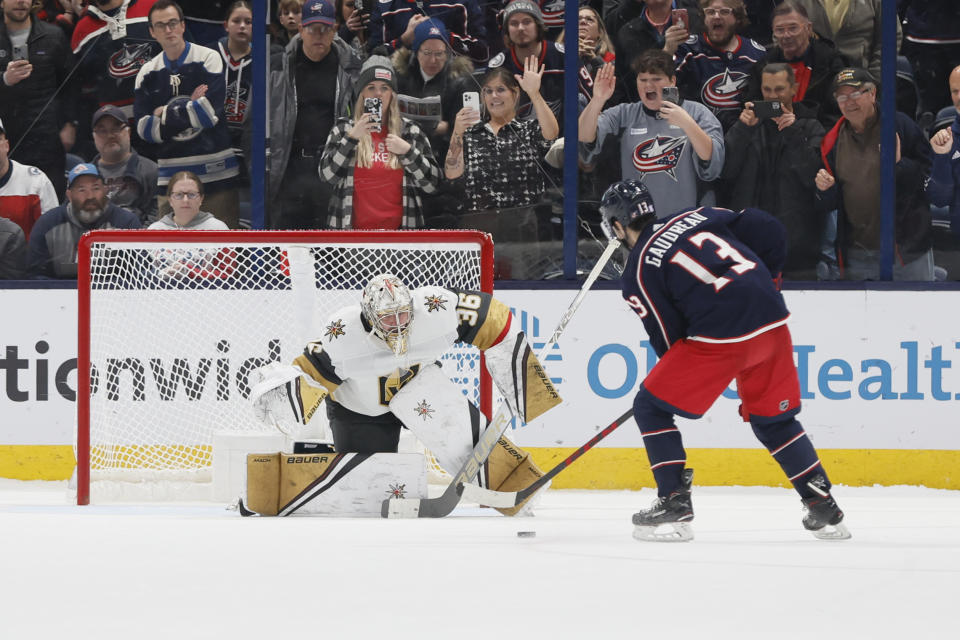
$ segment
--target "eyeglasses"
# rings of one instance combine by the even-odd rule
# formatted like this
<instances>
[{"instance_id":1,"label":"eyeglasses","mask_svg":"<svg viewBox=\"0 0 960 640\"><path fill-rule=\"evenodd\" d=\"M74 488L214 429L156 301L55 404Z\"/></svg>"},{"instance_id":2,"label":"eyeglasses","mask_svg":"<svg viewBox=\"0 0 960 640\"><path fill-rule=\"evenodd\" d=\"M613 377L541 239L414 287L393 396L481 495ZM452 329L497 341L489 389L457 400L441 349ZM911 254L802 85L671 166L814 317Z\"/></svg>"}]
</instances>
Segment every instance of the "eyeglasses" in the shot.
<instances>
[{"instance_id":1,"label":"eyeglasses","mask_svg":"<svg viewBox=\"0 0 960 640\"><path fill-rule=\"evenodd\" d=\"M710 8L704 9L704 13L706 17L714 17L718 16L727 17L733 15L733 9L726 7L721 8Z\"/></svg>"},{"instance_id":2,"label":"eyeglasses","mask_svg":"<svg viewBox=\"0 0 960 640\"><path fill-rule=\"evenodd\" d=\"M440 59L446 57L447 53L445 49L436 51L426 51L421 48L418 52L418 54L429 58Z\"/></svg>"},{"instance_id":3,"label":"eyeglasses","mask_svg":"<svg viewBox=\"0 0 960 640\"><path fill-rule=\"evenodd\" d=\"M152 28L157 31L166 31L168 30L173 31L183 22L179 19L172 19L166 22L158 22L152 24Z\"/></svg>"},{"instance_id":4,"label":"eyeglasses","mask_svg":"<svg viewBox=\"0 0 960 640\"><path fill-rule=\"evenodd\" d=\"M304 27L304 30L308 32L312 35L317 36L324 35L333 31L333 26L321 23L315 23Z\"/></svg>"},{"instance_id":5,"label":"eyeglasses","mask_svg":"<svg viewBox=\"0 0 960 640\"><path fill-rule=\"evenodd\" d=\"M170 194L170 198L177 200L182 200L186 199L191 201L195 200L200 197L200 193L196 192L175 192Z\"/></svg>"},{"instance_id":6,"label":"eyeglasses","mask_svg":"<svg viewBox=\"0 0 960 640\"><path fill-rule=\"evenodd\" d=\"M851 99L857 100L867 92L863 90L859 90L846 94L836 95L835 97L837 104L842 104L846 102Z\"/></svg>"},{"instance_id":7,"label":"eyeglasses","mask_svg":"<svg viewBox=\"0 0 960 640\"><path fill-rule=\"evenodd\" d=\"M104 137L118 135L128 128L126 125L115 128L94 128L93 131L96 134Z\"/></svg>"},{"instance_id":8,"label":"eyeglasses","mask_svg":"<svg viewBox=\"0 0 960 640\"><path fill-rule=\"evenodd\" d=\"M784 27L778 27L773 29L773 35L777 37L788 36L794 36L800 34L803 29L803 27L799 25L791 25Z\"/></svg>"},{"instance_id":9,"label":"eyeglasses","mask_svg":"<svg viewBox=\"0 0 960 640\"><path fill-rule=\"evenodd\" d=\"M508 92L508 89L504 86L498 86L500 87L492 88L486 87L482 88L483 95L487 96L491 96L495 94L502 95Z\"/></svg>"}]
</instances>

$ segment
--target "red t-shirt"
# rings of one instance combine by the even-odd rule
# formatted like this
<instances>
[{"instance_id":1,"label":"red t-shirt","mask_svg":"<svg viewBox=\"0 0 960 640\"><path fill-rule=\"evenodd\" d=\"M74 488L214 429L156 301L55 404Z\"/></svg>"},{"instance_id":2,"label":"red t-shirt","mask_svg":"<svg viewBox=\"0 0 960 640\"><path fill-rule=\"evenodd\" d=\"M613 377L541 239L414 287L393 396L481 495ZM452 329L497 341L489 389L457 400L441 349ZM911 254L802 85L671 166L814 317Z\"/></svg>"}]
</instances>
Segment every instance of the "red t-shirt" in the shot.
<instances>
[{"instance_id":1,"label":"red t-shirt","mask_svg":"<svg viewBox=\"0 0 960 640\"><path fill-rule=\"evenodd\" d=\"M353 217L352 224L353 229L399 229L402 223L403 213L403 168L391 169L387 166L389 154L386 148L385 139L388 132L384 129L381 133L371 132L374 152L372 166L368 168L354 167Z\"/></svg>"}]
</instances>

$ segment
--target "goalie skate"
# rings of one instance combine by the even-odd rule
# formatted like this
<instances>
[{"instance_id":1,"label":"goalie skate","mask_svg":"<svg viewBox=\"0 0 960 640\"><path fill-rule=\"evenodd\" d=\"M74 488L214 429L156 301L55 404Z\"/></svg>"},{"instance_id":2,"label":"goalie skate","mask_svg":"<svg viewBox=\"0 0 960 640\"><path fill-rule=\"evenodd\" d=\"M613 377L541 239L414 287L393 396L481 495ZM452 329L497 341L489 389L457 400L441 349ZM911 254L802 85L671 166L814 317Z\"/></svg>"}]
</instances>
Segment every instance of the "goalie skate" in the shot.
<instances>
[{"instance_id":1,"label":"goalie skate","mask_svg":"<svg viewBox=\"0 0 960 640\"><path fill-rule=\"evenodd\" d=\"M807 484L818 495L802 500L805 512L802 522L805 529L809 530L816 538L824 540L843 540L851 538L851 534L843 523L844 513L838 506L832 496L822 488L826 481L819 476Z\"/></svg>"},{"instance_id":2,"label":"goalie skate","mask_svg":"<svg viewBox=\"0 0 960 640\"><path fill-rule=\"evenodd\" d=\"M665 497L658 497L650 508L634 514L631 520L635 526L633 536L636 540L660 542L685 542L694 539L693 529L690 524L694 517L691 496L693 469L685 469L682 474L680 488Z\"/></svg>"}]
</instances>

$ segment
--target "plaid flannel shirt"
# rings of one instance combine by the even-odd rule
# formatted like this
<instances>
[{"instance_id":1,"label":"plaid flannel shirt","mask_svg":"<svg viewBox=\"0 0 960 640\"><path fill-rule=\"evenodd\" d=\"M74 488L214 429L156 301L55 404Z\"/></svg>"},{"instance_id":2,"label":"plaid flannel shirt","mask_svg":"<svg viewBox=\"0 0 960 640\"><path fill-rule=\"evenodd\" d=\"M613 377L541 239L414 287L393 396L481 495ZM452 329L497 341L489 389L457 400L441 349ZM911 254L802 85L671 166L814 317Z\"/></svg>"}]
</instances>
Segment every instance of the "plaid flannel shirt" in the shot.
<instances>
[{"instance_id":1,"label":"plaid flannel shirt","mask_svg":"<svg viewBox=\"0 0 960 640\"><path fill-rule=\"evenodd\" d=\"M355 154L358 142L346 134L354 124L352 119L345 118L338 121L328 137L319 166L320 177L334 186L327 222L328 228L341 229L351 228L352 224ZM427 136L415 122L404 119L400 137L411 144L411 149L400 158L403 175L403 216L401 228L415 229L424 227L424 221L420 193L432 194L437 192L440 178L440 169L435 159Z\"/></svg>"}]
</instances>

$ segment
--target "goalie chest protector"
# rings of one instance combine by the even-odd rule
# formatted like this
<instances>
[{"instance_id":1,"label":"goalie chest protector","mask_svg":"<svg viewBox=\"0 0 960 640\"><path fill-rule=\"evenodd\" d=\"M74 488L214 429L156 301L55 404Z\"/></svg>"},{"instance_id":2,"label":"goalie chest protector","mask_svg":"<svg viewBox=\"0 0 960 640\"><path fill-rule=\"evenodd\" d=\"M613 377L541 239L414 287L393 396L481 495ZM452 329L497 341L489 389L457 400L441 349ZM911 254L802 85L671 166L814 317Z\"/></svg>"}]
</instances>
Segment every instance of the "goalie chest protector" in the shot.
<instances>
[{"instance_id":1,"label":"goalie chest protector","mask_svg":"<svg viewBox=\"0 0 960 640\"><path fill-rule=\"evenodd\" d=\"M352 411L367 415L381 415L389 411L388 403L395 393L419 371L420 367L436 362L457 341L458 333L457 294L440 287L422 287L412 291L413 316L409 328L407 352L400 356L395 355L386 342L365 329L361 320L362 312L359 306L344 307L333 314L323 328L322 344L337 377L344 381L333 393L334 400Z\"/></svg>"}]
</instances>

